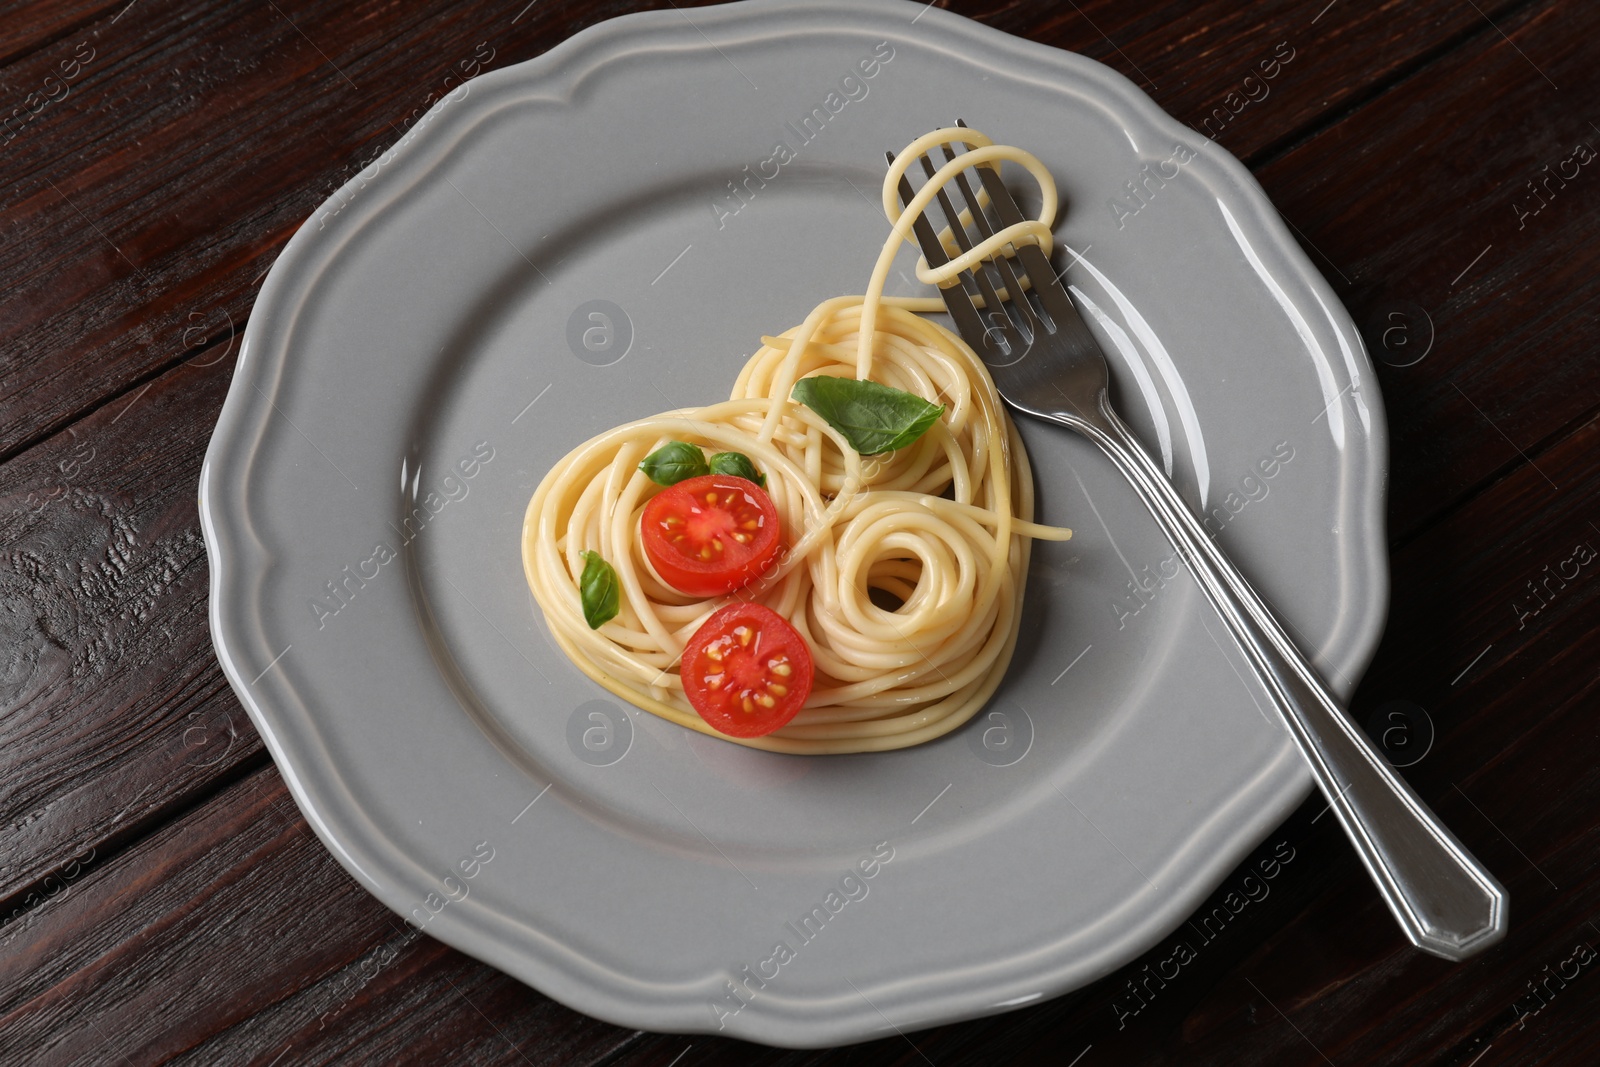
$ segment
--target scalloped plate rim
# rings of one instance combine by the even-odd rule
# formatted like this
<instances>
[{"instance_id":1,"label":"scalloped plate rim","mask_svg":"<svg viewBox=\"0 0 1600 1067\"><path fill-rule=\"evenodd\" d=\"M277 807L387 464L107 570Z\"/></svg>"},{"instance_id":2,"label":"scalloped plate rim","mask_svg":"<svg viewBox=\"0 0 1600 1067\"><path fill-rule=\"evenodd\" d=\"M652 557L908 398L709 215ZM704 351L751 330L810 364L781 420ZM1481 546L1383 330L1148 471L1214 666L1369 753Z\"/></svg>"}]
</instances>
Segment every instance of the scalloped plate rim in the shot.
<instances>
[{"instance_id":1,"label":"scalloped plate rim","mask_svg":"<svg viewBox=\"0 0 1600 1067\"><path fill-rule=\"evenodd\" d=\"M257 700L240 666L239 649L250 648L259 664L274 654L251 607L272 563L270 549L255 533L246 503L245 479L225 484L215 474L222 469L249 471L270 410L258 388L283 372L282 360L251 353L252 340L275 332L272 320L293 321L296 305L284 303L329 245L312 225L320 206L291 238L269 272L248 323L232 382L202 469L198 499L210 570L209 617L219 661L313 830L347 871L397 913L429 884L414 859L366 830L358 798L312 785L298 770L330 772L318 753L302 753L276 727L273 709ZM1344 470L1360 497L1345 506L1360 518L1343 540L1342 570L1364 594L1339 625L1323 654L1358 676L1374 653L1387 610L1388 580L1383 511L1388 442L1380 395L1359 332L1326 280L1312 267L1249 172L1232 156L1207 141L1202 154L1227 187L1242 229L1263 238L1304 288L1323 302L1338 328L1356 339L1356 359L1372 384L1364 393L1374 413L1365 441L1366 470ZM528 932L525 925L466 900L429 925L429 934L499 968L573 1008L618 1025L679 1033L712 1032L698 992L679 995L629 979L553 943L545 960L495 935L494 926ZM1231 824L1232 832L1183 851L1211 853L1189 866L1190 876L1099 954L1011 975L1009 982L1042 990L1023 999L1028 1005L1086 984L1134 958L1172 930L1311 791L1311 778L1302 765L1286 772L1281 757L1261 769L1260 781L1282 776L1286 783L1266 792L1237 794L1232 806L1249 806L1252 816ZM882 0L851 4L835 0L745 0L696 10L693 23L714 49L716 34L736 35L753 20L786 12L871 22L883 14L910 15L968 44L1032 64L1099 90L1118 117L1132 115L1155 132L1180 137L1194 136L1119 73L1091 59L1023 39L912 0ZM688 16L675 9L628 14L590 26L533 59L478 76L479 84L525 83L530 93L570 91L605 59ZM788 1047L818 1047L884 1036L894 1028L869 1005L843 994L834 1000L802 1002L791 1010L735 1017L723 1034ZM993 1014L1010 1006L990 991L973 989L969 986L932 993L918 1001L923 1010L905 1029ZM393 163L415 164L430 151L436 160L451 123L466 115L441 101L384 155ZM386 180L382 173L365 180L361 172L324 201L348 206L355 192ZM364 196L359 212L371 216L405 192L397 186L386 197Z\"/></svg>"}]
</instances>

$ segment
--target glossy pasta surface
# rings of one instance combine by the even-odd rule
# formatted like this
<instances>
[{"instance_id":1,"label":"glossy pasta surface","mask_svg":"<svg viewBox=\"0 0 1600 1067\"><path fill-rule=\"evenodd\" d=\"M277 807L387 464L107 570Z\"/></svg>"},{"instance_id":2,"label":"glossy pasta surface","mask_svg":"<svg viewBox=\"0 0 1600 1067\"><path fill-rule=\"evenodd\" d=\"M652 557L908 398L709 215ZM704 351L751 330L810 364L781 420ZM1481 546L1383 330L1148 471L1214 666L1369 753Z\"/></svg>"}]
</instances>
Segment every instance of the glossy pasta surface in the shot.
<instances>
[{"instance_id":1,"label":"glossy pasta surface","mask_svg":"<svg viewBox=\"0 0 1600 1067\"><path fill-rule=\"evenodd\" d=\"M525 575L557 642L583 672L630 703L684 726L722 738L689 706L676 668L686 643L711 613L735 600L753 600L777 611L805 637L815 661L816 683L803 709L785 727L763 737L725 739L754 747L802 755L893 750L930 740L961 726L985 704L1003 677L1014 649L1032 538L1065 539L1071 531L1033 524L1033 482L1025 450L982 361L960 338L922 315L943 309L940 300L883 297L887 272L914 219L958 168L944 167L902 214L894 197L900 175L928 148L957 140L969 146L968 163L1019 162L1044 188L1042 217L998 233L968 256L971 263L1023 241L1047 246L1056 204L1053 180L1032 156L957 127L921 137L898 156L884 184L885 208L894 228L872 273L866 295L826 299L799 325L764 341L740 372L727 401L625 423L578 446L549 471L528 504L521 540ZM660 488L638 469L645 456L674 440L745 455L764 473L781 521L783 547L773 568L726 598L700 599L679 594L656 577L640 544L640 514ZM820 415L789 397L797 380L812 375L870 379L945 406L941 418L915 442L894 452L863 457ZM594 631L585 623L578 587L586 550L597 552L615 568L622 589L619 614ZM923 281L949 284L963 260L934 271L919 263Z\"/></svg>"}]
</instances>

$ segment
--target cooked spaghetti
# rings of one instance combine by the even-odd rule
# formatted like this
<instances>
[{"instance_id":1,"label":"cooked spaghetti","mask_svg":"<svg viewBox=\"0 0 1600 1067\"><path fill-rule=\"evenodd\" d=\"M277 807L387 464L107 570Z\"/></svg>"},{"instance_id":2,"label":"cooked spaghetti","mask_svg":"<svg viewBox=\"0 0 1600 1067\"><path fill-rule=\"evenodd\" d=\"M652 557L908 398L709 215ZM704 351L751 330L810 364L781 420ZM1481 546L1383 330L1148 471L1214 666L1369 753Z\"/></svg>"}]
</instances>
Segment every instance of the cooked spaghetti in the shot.
<instances>
[{"instance_id":1,"label":"cooked spaghetti","mask_svg":"<svg viewBox=\"0 0 1600 1067\"><path fill-rule=\"evenodd\" d=\"M893 226L864 295L829 298L791 330L763 339L723 402L629 422L587 441L560 460L544 478L528 505L521 540L526 577L556 641L583 672L627 701L683 726L720 737L687 700L679 666L687 644L714 611L744 600L775 610L805 639L815 665L815 685L793 720L766 736L727 739L774 752L821 754L887 750L918 744L958 728L986 704L1014 654L1032 538L1066 540L1071 531L1034 524L1033 479L1024 447L980 358L963 340L920 314L944 309L939 298L886 298L882 289L898 248L938 190L964 167L1013 161L1033 175L1044 195L1040 217L1001 231L964 255L942 232L952 262L935 269L919 261L918 278L933 284L955 284L958 272L1015 244L1038 243L1048 252L1056 202L1054 180L1036 158L963 127L938 131L918 139L896 158L883 185L884 208ZM663 488L639 469L642 461L672 441L744 455L762 472L780 523L783 550L759 578L725 596L685 596L661 578L641 544L642 509ZM830 421L790 396L799 380L811 376L868 379L944 406L944 411L917 440L892 452L863 456ZM591 629L580 594L580 580L591 552L611 564L619 591L613 617ZM959 143L971 148L930 178L902 213L894 195L908 165L933 146Z\"/></svg>"}]
</instances>

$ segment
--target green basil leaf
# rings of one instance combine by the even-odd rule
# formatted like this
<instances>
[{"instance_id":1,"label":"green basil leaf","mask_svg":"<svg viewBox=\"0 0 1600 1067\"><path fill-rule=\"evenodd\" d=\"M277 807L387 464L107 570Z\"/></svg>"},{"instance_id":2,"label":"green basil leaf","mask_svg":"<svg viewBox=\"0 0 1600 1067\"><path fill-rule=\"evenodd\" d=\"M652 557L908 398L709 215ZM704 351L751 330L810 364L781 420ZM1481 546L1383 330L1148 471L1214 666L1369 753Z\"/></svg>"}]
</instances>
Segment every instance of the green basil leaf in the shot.
<instances>
[{"instance_id":1,"label":"green basil leaf","mask_svg":"<svg viewBox=\"0 0 1600 1067\"><path fill-rule=\"evenodd\" d=\"M721 474L745 478L765 489L766 475L758 472L752 461L746 455L736 452L721 452L710 456L709 469L711 473Z\"/></svg>"},{"instance_id":2,"label":"green basil leaf","mask_svg":"<svg viewBox=\"0 0 1600 1067\"><path fill-rule=\"evenodd\" d=\"M581 601L585 619L591 629L596 630L619 613L620 607L620 582L614 569L598 552L586 551L583 555L585 563L579 582Z\"/></svg>"},{"instance_id":3,"label":"green basil leaf","mask_svg":"<svg viewBox=\"0 0 1600 1067\"><path fill-rule=\"evenodd\" d=\"M673 441L647 456L639 467L652 481L664 486L671 486L680 481L710 473L704 454L698 446L680 441Z\"/></svg>"},{"instance_id":4,"label":"green basil leaf","mask_svg":"<svg viewBox=\"0 0 1600 1067\"><path fill-rule=\"evenodd\" d=\"M804 378L797 382L791 393L792 398L812 409L843 435L861 455L873 455L897 450L917 440L946 410L910 393L867 380L820 376Z\"/></svg>"}]
</instances>

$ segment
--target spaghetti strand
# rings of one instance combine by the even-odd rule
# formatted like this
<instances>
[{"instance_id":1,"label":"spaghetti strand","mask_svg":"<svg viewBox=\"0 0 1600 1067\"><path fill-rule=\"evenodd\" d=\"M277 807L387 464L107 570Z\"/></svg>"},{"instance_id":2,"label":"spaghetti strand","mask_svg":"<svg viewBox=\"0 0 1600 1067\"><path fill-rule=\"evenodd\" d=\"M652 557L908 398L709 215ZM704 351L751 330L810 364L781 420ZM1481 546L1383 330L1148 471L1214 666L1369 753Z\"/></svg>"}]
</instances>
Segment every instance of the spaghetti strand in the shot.
<instances>
[{"instance_id":1,"label":"spaghetti strand","mask_svg":"<svg viewBox=\"0 0 1600 1067\"><path fill-rule=\"evenodd\" d=\"M882 291L897 250L940 187L968 166L1017 162L1041 185L1044 207L1038 218L1006 228L939 269L919 260L918 277L933 284L949 284L964 268L1026 242L1049 248L1057 200L1053 179L1036 158L962 126L920 137L896 158L883 187L884 207L893 229L874 266L866 294L825 299L797 327L763 340L722 403L628 422L574 448L547 473L528 504L521 537L526 579L560 648L592 679L628 702L685 727L759 749L802 755L881 751L918 744L957 729L983 707L999 683L1014 653L1032 539L1065 540L1071 531L1034 523L1033 481L1026 451L981 359L960 337L921 315L944 309L939 298L888 298ZM706 600L684 596L655 576L638 533L642 508L661 489L638 468L643 457L672 441L746 454L766 476L786 547L768 573L728 596ZM676 667L691 636L714 611L738 599L761 603L789 621L811 647L817 674L810 698L792 721L767 736L735 739L714 731L689 705ZM796 381L817 375L870 379L945 406L939 421L912 444L888 454L862 457L826 419L790 398ZM595 631L584 620L578 583L587 551L599 552L615 568L622 588L620 611ZM895 199L899 179L920 154L945 143L969 148L927 182L902 213ZM948 228L940 238L956 254Z\"/></svg>"}]
</instances>

